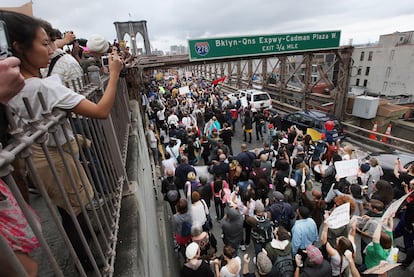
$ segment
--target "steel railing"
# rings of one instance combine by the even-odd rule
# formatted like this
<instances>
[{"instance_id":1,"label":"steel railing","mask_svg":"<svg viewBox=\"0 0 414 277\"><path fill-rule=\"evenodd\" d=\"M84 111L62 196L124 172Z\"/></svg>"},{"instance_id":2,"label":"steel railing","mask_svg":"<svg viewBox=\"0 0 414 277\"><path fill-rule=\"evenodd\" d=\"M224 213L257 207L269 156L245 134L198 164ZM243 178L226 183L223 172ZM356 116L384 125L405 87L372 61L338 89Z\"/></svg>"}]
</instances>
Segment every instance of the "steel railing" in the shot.
<instances>
[{"instance_id":1,"label":"steel railing","mask_svg":"<svg viewBox=\"0 0 414 277\"><path fill-rule=\"evenodd\" d=\"M44 110L42 119L38 120L33 119L27 129L20 129L8 110L8 115L11 138L5 147L0 149L0 176L9 187L41 246L33 255L38 264L39 269L38 276L68 276L75 275L88 276L91 272L87 272L78 258L76 250L80 245L72 245L70 238L73 234L68 234L64 227L66 223L56 208L56 199L65 209L74 226L91 264L95 276L112 276L114 262L123 187L127 186L128 182L125 168L130 124L130 114L128 94L125 80L121 78L118 84L116 99L109 118L104 120L98 120L79 116L60 110ZM107 82L107 77L94 84L85 79L76 81L82 88L78 92L93 101L98 101L102 95L102 88ZM0 236L0 249L19 276L26 276L22 266L2 236ZM64 130L63 125L71 124L72 129L76 135L74 140L70 140L68 134L64 132L66 143L52 148L46 144L46 137L55 137L58 130ZM25 199L19 187L27 187L29 184L39 191L39 196L30 195L30 205L41 218L41 227L38 223L31 209L27 207ZM85 201L78 189L77 177L85 188L90 183L94 194L85 194L90 205L94 200L103 203L90 211L86 209ZM30 114L32 105L42 105L44 99L40 90L38 103L22 103ZM78 204L84 219L81 226L77 212L72 207L74 201ZM67 178L75 195L68 195L62 177ZM50 195L50 189L53 185L59 197Z\"/></svg>"}]
</instances>

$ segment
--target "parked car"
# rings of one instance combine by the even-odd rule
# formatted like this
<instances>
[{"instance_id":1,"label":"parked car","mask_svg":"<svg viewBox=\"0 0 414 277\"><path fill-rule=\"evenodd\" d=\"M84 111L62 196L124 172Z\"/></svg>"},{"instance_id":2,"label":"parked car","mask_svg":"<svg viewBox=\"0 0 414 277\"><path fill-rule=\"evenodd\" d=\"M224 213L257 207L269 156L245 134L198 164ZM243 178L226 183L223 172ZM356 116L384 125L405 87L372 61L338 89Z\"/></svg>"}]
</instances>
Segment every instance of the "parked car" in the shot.
<instances>
[{"instance_id":1,"label":"parked car","mask_svg":"<svg viewBox=\"0 0 414 277\"><path fill-rule=\"evenodd\" d=\"M245 107L249 106L250 103L252 107L253 108L257 110L262 109L270 109L272 106L272 101L270 96L267 92L261 91L254 89L250 89L248 90L240 90L238 91L242 106Z\"/></svg>"},{"instance_id":2,"label":"parked car","mask_svg":"<svg viewBox=\"0 0 414 277\"><path fill-rule=\"evenodd\" d=\"M282 116L282 130L286 130L293 125L296 125L297 128L305 133L309 130L307 128L315 130L314 134L320 133L320 139L326 139L330 134L334 140L341 139L341 140L345 137L343 127L339 120L334 116L321 111L313 110L306 110L290 113ZM328 121L332 121L334 124L333 131L328 132L325 127L325 123ZM313 138L315 140L319 140L314 137Z\"/></svg>"},{"instance_id":3,"label":"parked car","mask_svg":"<svg viewBox=\"0 0 414 277\"><path fill-rule=\"evenodd\" d=\"M240 92L238 91L234 91L236 92L233 92L226 94L227 97L231 103L235 105L238 98L240 94Z\"/></svg>"},{"instance_id":4,"label":"parked car","mask_svg":"<svg viewBox=\"0 0 414 277\"><path fill-rule=\"evenodd\" d=\"M379 162L383 170L384 174L382 178L383 179L388 181L392 184L399 184L398 179L394 175L394 168L395 162L399 157L401 164L405 167L403 168L408 168L412 164L414 164L414 154L412 153L395 150L391 152L377 152L369 155L364 159L368 160L372 157L376 158Z\"/></svg>"}]
</instances>

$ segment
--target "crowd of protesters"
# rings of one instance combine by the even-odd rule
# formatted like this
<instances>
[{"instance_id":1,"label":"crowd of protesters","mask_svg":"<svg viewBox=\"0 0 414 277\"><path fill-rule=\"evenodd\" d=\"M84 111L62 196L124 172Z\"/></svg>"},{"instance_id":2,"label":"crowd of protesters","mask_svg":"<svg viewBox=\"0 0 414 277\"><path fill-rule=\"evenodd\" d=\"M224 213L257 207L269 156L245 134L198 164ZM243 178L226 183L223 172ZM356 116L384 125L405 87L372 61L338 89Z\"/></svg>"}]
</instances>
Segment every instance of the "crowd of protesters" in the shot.
<instances>
[{"instance_id":1,"label":"crowd of protesters","mask_svg":"<svg viewBox=\"0 0 414 277\"><path fill-rule=\"evenodd\" d=\"M253 246L258 276L331 276L360 276L366 270L383 264L397 262L392 258L395 251L394 237L402 236L406 237L405 251L411 254L402 263L405 268L411 263L413 250L411 233L413 220L406 210L410 211L412 205L409 197L397 215L400 220L397 228L393 228L394 214L381 217L394 199L394 192L410 193L414 184L414 167L405 170L397 160L395 174L402 183L394 186L382 179L383 172L377 160L359 160L358 176L337 178L335 162L357 158L353 145L334 139L328 135L324 141L313 141L311 136L293 126L287 130L281 131L280 115L242 105L241 99L230 99L220 92L220 85L212 85L202 78L180 76L176 74L173 78L154 78L142 97L142 104L149 117L148 140L157 165L161 165L162 191L172 210L173 233L177 251L186 259L181 272L182 276L250 276L246 265L250 260L247 254L240 258L243 251ZM336 207L350 203L350 220L348 224L334 229L328 226L329 215ZM224 248L217 250L217 240L212 231L213 224L219 224ZM202 165L207 166L208 171L213 177L211 181L203 175L197 176L197 168ZM256 133L256 139L263 143L263 149L251 149L253 129ZM232 143L232 136L244 137L244 142L237 149ZM213 214L208 209L214 204ZM315 184L320 183L320 190ZM263 137L265 130L268 135Z\"/></svg>"},{"instance_id":2,"label":"crowd of protesters","mask_svg":"<svg viewBox=\"0 0 414 277\"><path fill-rule=\"evenodd\" d=\"M181 272L181 276L316 276L360 276L364 270L394 262L395 245L394 238L402 236L404 240L404 250L407 254L401 265L408 268L414 258L413 230L414 198L408 197L397 214L383 215L394 199L411 192L414 185L414 165L404 169L399 160L395 161L394 175L401 182L393 185L382 179L381 167L376 160L361 161L358 176L337 179L335 163L355 158L354 148L328 136L325 141L314 142L309 135L293 126L285 131L281 131L280 115L242 105L241 99L230 99L220 93L219 85L214 87L202 78L176 76L170 80L154 79L142 95L142 106L151 121L147 131L148 142L156 164L163 175L162 190L173 214L173 230L178 252L186 259ZM16 57L0 61L1 101L13 110L23 128L32 121L22 110L22 96L34 101L34 96L41 86L50 108L64 108L87 117L106 118L113 104L116 85L125 60L133 61L127 49L121 51L117 43L110 47L107 41L95 36L85 46L70 32L62 34L44 21L12 12L0 11L0 19L6 22L13 52ZM27 254L39 245L5 182L0 181L0 231L21 261L30 276L37 276L37 262ZM100 56L109 51L109 82L102 99L95 104L54 80L53 69L69 86L73 77L83 72L88 65L95 64L100 66ZM70 209L57 197L50 196L58 207L66 230L83 265L92 267L76 233L68 210L74 210L78 223L83 224L81 207L90 204L83 195L88 193L90 198L94 197L92 189L80 188L82 201L72 200ZM329 227L328 216L336 208L345 204L350 206L350 223L335 229ZM238 255L253 246L255 255L256 273L249 272L250 257L245 253L242 260ZM224 246L222 250L217 249L217 240L212 231L213 224L220 224ZM212 181L197 175L194 165L208 166L208 171L214 176ZM0 262L3 273L9 276L16 274L0 252ZM254 129L257 140L263 140L262 150L250 149ZM243 133L244 140L239 149L233 148L232 137ZM70 54L64 53L62 46L73 43ZM51 148L64 140L47 142ZM321 190L314 188L313 182L321 182ZM212 203L215 209L215 217L209 213ZM399 218L398 225L393 227L395 215ZM73 137L73 131L68 127L67 132ZM264 140L264 132L268 132L268 139ZM46 169L42 177L49 178ZM1 143L7 145L7 136ZM40 104L37 116L41 117ZM179 89L188 86L188 91Z\"/></svg>"}]
</instances>

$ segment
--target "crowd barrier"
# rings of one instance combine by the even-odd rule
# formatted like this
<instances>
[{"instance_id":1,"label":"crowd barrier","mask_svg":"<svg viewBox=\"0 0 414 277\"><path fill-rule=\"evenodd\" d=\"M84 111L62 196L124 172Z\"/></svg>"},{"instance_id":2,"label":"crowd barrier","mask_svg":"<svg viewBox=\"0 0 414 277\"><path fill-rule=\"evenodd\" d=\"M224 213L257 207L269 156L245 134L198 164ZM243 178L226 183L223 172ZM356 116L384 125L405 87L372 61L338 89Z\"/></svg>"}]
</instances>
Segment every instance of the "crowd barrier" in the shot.
<instances>
[{"instance_id":1,"label":"crowd barrier","mask_svg":"<svg viewBox=\"0 0 414 277\"><path fill-rule=\"evenodd\" d=\"M72 245L63 226L64 222L46 190L50 183L45 184L44 176L36 169L38 165L33 155L37 153L44 156L53 178L52 183L64 204L70 207L69 198L74 198L79 202L82 196L75 188L74 195L68 195L59 177L58 170L64 170L70 181L73 189L76 185L68 160L72 159L78 174L83 166L87 181L81 176L82 184L86 186L88 182L92 185L94 194L86 194L88 203L97 202L95 209L87 210L86 206L81 205L81 211L84 215L86 230L90 237L86 238L73 209L69 208L68 214L74 221L78 234L90 260L94 276L112 276L119 226L122 192L128 188L128 178L126 172L126 163L129 133L131 124L128 92L125 80L120 77L115 103L109 117L105 121L78 116L62 110L44 110L43 119L30 122L30 128L26 130L19 129L9 110L8 113L11 138L6 146L0 147L0 176L8 185L42 247L31 253L38 264L38 276L71 276L76 271L82 276L89 275L80 262L74 250L79 245ZM77 82L81 88L78 92L94 102L98 101L101 97L108 78L104 76L94 76L94 71ZM54 149L46 146L45 137L56 137L56 131L69 122L76 134L75 139L70 141L65 133L67 143ZM17 272L19 276L27 276L22 266L7 243L4 237L0 235L0 251ZM26 194L26 187L39 191L38 194ZM31 106L26 102L22 103L30 114ZM41 90L38 94L40 102L44 101ZM25 199L29 198L29 203L33 210L26 205ZM79 148L79 155L75 154L77 148ZM56 161L62 163L58 168Z\"/></svg>"}]
</instances>

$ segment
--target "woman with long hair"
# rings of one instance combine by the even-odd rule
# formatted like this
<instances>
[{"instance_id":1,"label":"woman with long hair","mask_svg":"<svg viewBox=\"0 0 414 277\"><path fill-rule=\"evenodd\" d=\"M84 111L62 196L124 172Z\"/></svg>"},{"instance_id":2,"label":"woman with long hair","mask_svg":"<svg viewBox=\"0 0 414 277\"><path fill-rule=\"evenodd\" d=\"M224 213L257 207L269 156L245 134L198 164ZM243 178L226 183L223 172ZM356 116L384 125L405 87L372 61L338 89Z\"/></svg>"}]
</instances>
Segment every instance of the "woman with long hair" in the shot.
<instances>
[{"instance_id":1,"label":"woman with long hair","mask_svg":"<svg viewBox=\"0 0 414 277\"><path fill-rule=\"evenodd\" d=\"M25 84L22 90L13 98L9 101L8 105L15 117L18 126L24 130L29 129L32 122L43 118L44 108L38 97L38 92L42 94L47 112L58 108L79 114L83 116L94 118L107 118L115 100L119 75L123 65L117 53L109 53L109 81L101 100L97 103L91 102L83 96L64 86L57 75L53 75L43 79L39 78L39 70L48 66L52 53L51 40L43 27L46 22L23 14L8 11L0 11L0 17L7 25L12 54L21 60L20 71L25 80ZM46 144L50 155L54 162L64 189L68 195L70 207L66 204L56 185L55 179L40 145L34 144L31 148L35 166L52 201L57 205L62 218L62 223L82 264L88 268L92 268L70 213L74 213L85 234L89 235L82 212L83 208L94 196L92 187L80 162L69 154L71 148L76 154L80 153L71 126L68 123L57 129L56 138L50 136L46 138ZM81 202L76 196L75 190L72 185L56 146L61 146L64 151L64 158L73 177ZM32 110L30 115L23 103L24 98L28 100Z\"/></svg>"},{"instance_id":2,"label":"woman with long hair","mask_svg":"<svg viewBox=\"0 0 414 277\"><path fill-rule=\"evenodd\" d=\"M239 256L235 255L235 249L231 246L226 244L223 248L223 258L225 265L221 267L219 274L216 276L225 277L238 277L240 276L241 268L241 260Z\"/></svg>"},{"instance_id":3,"label":"woman with long hair","mask_svg":"<svg viewBox=\"0 0 414 277\"><path fill-rule=\"evenodd\" d=\"M336 245L331 245L328 240L328 230L329 228L327 220L325 220L322 231L321 236L321 241L323 245L326 245L326 251L330 257L332 270L332 277L341 276L345 276L344 273L345 269L349 266L349 260L345 257L345 253L348 249L354 256L355 252L355 244L354 240L356 229L356 220L351 222L351 228L349 232L348 237L342 236L336 237Z\"/></svg>"}]
</instances>

